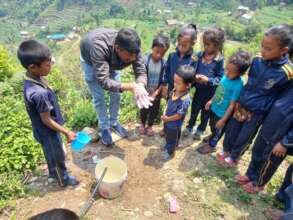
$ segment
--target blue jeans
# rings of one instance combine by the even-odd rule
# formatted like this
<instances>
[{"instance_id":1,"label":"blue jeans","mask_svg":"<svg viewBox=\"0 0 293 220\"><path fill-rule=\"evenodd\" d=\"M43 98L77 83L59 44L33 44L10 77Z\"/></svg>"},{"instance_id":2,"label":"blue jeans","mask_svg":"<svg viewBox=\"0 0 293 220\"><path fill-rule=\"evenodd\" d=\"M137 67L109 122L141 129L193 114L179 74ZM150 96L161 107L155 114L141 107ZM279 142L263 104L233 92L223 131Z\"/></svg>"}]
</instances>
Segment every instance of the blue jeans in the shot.
<instances>
[{"instance_id":1,"label":"blue jeans","mask_svg":"<svg viewBox=\"0 0 293 220\"><path fill-rule=\"evenodd\" d=\"M81 59L81 64L84 74L84 78L87 84L91 94L93 98L93 102L98 116L99 124L100 129L104 130L105 129L109 129L111 125L112 126L115 126L118 122L119 111L120 105L120 93L118 92L109 92L110 100L109 109L110 121L109 118L106 104L105 91L100 85L97 80L93 66L90 65ZM114 72L111 74L111 78L117 81L120 81L120 72Z\"/></svg>"}]
</instances>

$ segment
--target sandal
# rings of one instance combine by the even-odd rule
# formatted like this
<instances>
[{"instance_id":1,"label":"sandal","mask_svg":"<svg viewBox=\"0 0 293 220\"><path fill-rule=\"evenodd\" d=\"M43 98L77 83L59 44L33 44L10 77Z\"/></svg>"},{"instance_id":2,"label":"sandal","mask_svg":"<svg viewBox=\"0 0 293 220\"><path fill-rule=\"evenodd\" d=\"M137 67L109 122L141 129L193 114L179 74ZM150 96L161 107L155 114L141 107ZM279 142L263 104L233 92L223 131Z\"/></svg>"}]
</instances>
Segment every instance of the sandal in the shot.
<instances>
[{"instance_id":1,"label":"sandal","mask_svg":"<svg viewBox=\"0 0 293 220\"><path fill-rule=\"evenodd\" d=\"M146 129L144 125L141 125L139 128L139 133L142 135L146 134Z\"/></svg>"},{"instance_id":2,"label":"sandal","mask_svg":"<svg viewBox=\"0 0 293 220\"><path fill-rule=\"evenodd\" d=\"M147 129L146 127L146 134L151 137L151 135L152 137L155 133L152 127L148 127Z\"/></svg>"},{"instance_id":3,"label":"sandal","mask_svg":"<svg viewBox=\"0 0 293 220\"><path fill-rule=\"evenodd\" d=\"M224 164L227 166L233 168L231 167L236 167L238 163L238 161L234 161L231 157L226 157L224 160Z\"/></svg>"},{"instance_id":4,"label":"sandal","mask_svg":"<svg viewBox=\"0 0 293 220\"><path fill-rule=\"evenodd\" d=\"M256 186L251 182L249 182L244 185L242 185L242 186L245 192L246 191L248 193L252 194L256 194L260 192L264 191L264 186Z\"/></svg>"},{"instance_id":5,"label":"sandal","mask_svg":"<svg viewBox=\"0 0 293 220\"><path fill-rule=\"evenodd\" d=\"M198 152L202 154L208 154L212 153L216 151L216 149L212 147L208 144L207 144L203 146L202 146L197 149Z\"/></svg>"},{"instance_id":6,"label":"sandal","mask_svg":"<svg viewBox=\"0 0 293 220\"><path fill-rule=\"evenodd\" d=\"M236 175L235 179L236 183L238 183L240 185L244 185L250 182L250 180L248 176L244 175L243 176L241 175Z\"/></svg>"},{"instance_id":7,"label":"sandal","mask_svg":"<svg viewBox=\"0 0 293 220\"><path fill-rule=\"evenodd\" d=\"M217 161L221 164L223 164L225 160L225 158L230 156L231 155L227 152L223 152L222 150L222 152L217 154L216 157Z\"/></svg>"}]
</instances>

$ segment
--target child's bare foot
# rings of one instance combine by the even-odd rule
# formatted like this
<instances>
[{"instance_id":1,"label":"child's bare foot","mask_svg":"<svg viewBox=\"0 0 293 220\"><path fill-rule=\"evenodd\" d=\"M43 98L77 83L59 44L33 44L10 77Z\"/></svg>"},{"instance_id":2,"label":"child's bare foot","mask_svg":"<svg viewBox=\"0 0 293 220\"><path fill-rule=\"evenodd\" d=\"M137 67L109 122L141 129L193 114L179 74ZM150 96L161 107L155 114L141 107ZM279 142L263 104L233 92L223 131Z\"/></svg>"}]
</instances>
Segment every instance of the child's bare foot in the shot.
<instances>
[{"instance_id":1,"label":"child's bare foot","mask_svg":"<svg viewBox=\"0 0 293 220\"><path fill-rule=\"evenodd\" d=\"M146 127L146 134L151 137L151 135L152 137L155 133L152 127L148 127L147 129Z\"/></svg>"}]
</instances>

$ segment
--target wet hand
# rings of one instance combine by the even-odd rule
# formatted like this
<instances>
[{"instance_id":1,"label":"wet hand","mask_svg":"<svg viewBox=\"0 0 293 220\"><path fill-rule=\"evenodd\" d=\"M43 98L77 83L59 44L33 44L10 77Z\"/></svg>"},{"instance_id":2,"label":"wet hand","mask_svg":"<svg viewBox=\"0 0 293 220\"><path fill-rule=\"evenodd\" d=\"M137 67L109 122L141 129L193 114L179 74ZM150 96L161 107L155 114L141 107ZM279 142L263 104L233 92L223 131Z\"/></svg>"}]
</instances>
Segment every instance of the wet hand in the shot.
<instances>
[{"instance_id":1,"label":"wet hand","mask_svg":"<svg viewBox=\"0 0 293 220\"><path fill-rule=\"evenodd\" d=\"M146 90L142 84L136 83L134 87L134 94L136 102L139 108L144 108L148 109L152 104L153 98L149 96L148 92Z\"/></svg>"}]
</instances>

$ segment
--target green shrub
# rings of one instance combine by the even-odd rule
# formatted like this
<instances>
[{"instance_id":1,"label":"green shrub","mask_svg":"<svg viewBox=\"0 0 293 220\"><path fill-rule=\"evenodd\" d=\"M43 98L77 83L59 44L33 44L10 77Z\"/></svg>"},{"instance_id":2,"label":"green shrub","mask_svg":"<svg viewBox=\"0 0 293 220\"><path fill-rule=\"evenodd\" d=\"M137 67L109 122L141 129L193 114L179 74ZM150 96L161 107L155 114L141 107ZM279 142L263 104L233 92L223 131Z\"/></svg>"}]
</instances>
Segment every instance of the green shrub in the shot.
<instances>
[{"instance_id":1,"label":"green shrub","mask_svg":"<svg viewBox=\"0 0 293 220\"><path fill-rule=\"evenodd\" d=\"M25 191L24 187L22 183L22 176L15 172L12 173L4 173L0 174L0 211L1 209L1 201L4 201L8 199L13 198L20 197L25 195Z\"/></svg>"},{"instance_id":2,"label":"green shrub","mask_svg":"<svg viewBox=\"0 0 293 220\"><path fill-rule=\"evenodd\" d=\"M23 101L16 96L5 96L1 98L0 109L1 109L0 118L0 173L6 172L15 171L21 172L28 169L35 169L39 160L42 156L41 149L40 147L34 139L32 133L31 124L26 112Z\"/></svg>"},{"instance_id":3,"label":"green shrub","mask_svg":"<svg viewBox=\"0 0 293 220\"><path fill-rule=\"evenodd\" d=\"M81 129L88 126L92 127L96 127L97 125L97 119L96 112L91 101L87 100L81 100L77 102L69 115L68 120L68 126L74 129Z\"/></svg>"},{"instance_id":4,"label":"green shrub","mask_svg":"<svg viewBox=\"0 0 293 220\"><path fill-rule=\"evenodd\" d=\"M0 81L2 81L7 78L10 78L15 70L14 65L13 67L14 62L12 62L12 61L7 50L4 46L0 45Z\"/></svg>"}]
</instances>

